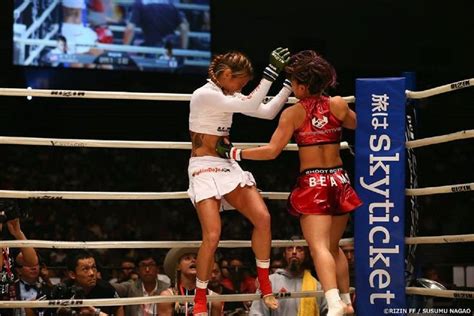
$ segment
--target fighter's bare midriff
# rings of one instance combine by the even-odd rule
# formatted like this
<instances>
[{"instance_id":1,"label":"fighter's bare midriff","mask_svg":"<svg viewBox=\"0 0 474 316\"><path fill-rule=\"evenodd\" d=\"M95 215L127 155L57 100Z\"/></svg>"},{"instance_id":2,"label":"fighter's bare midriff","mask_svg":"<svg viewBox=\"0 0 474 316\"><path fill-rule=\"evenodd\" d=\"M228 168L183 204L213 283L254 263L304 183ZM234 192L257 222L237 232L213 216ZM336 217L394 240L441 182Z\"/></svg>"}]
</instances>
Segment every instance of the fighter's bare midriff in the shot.
<instances>
[{"instance_id":1,"label":"fighter's bare midriff","mask_svg":"<svg viewBox=\"0 0 474 316\"><path fill-rule=\"evenodd\" d=\"M220 138L228 138L228 136L219 136L200 133L192 132L190 130L190 135L192 144L192 148L191 157L212 156L219 157L216 151L216 145Z\"/></svg>"},{"instance_id":2,"label":"fighter's bare midriff","mask_svg":"<svg viewBox=\"0 0 474 316\"><path fill-rule=\"evenodd\" d=\"M322 145L305 146L299 147L300 171L313 168L330 168L340 166L343 164L339 153L340 149L340 144L326 144Z\"/></svg>"}]
</instances>

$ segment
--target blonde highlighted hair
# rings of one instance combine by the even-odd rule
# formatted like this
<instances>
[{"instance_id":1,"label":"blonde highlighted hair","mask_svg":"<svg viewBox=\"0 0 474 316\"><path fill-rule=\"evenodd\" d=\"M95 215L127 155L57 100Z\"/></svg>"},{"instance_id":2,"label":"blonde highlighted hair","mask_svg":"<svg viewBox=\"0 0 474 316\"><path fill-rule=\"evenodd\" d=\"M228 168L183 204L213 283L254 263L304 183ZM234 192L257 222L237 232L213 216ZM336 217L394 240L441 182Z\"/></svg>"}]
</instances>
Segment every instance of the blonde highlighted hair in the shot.
<instances>
[{"instance_id":1,"label":"blonde highlighted hair","mask_svg":"<svg viewBox=\"0 0 474 316\"><path fill-rule=\"evenodd\" d=\"M250 61L247 56L240 52L233 51L224 54L220 54L213 57L212 61L208 69L208 74L210 79L215 83L220 86L219 82L217 78L221 72L227 69L230 69L232 73L232 76L237 77L247 76L253 79L253 67Z\"/></svg>"}]
</instances>

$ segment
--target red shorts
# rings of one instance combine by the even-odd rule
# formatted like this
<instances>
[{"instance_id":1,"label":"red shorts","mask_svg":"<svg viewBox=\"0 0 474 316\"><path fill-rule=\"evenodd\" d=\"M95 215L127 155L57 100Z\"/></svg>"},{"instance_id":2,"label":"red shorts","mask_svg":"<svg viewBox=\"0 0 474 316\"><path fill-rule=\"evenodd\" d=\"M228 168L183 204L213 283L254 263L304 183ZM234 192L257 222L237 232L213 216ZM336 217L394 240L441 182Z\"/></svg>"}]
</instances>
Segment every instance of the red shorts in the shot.
<instances>
[{"instance_id":1,"label":"red shorts","mask_svg":"<svg viewBox=\"0 0 474 316\"><path fill-rule=\"evenodd\" d=\"M328 215L342 215L350 212L363 204L350 184L349 178L346 172L343 168L339 168L321 169L310 169L303 171L297 180L297 184L291 193L288 200L288 210L290 214L297 216L305 214Z\"/></svg>"}]
</instances>

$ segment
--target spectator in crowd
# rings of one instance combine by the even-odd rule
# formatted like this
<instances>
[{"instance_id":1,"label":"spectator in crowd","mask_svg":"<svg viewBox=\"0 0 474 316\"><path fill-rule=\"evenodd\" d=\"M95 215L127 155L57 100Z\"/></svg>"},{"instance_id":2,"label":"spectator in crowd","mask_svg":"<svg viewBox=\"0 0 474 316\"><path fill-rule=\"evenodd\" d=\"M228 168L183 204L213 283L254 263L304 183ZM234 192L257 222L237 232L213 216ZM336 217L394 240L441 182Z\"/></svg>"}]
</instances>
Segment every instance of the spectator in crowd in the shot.
<instances>
[{"instance_id":1,"label":"spectator in crowd","mask_svg":"<svg viewBox=\"0 0 474 316\"><path fill-rule=\"evenodd\" d=\"M62 35L58 35L57 38L57 45L54 49L49 52L52 54L67 54L68 52L67 39Z\"/></svg>"},{"instance_id":2,"label":"spectator in crowd","mask_svg":"<svg viewBox=\"0 0 474 316\"><path fill-rule=\"evenodd\" d=\"M85 8L85 4L84 0L62 0L63 14L63 20L61 28L61 34L67 39L69 53L99 55L101 51L90 47L98 41L98 36L91 28L84 26L83 15L83 11Z\"/></svg>"},{"instance_id":3,"label":"spectator in crowd","mask_svg":"<svg viewBox=\"0 0 474 316\"><path fill-rule=\"evenodd\" d=\"M228 268L229 264L227 259L226 258L222 258L219 262L220 270L221 268L221 273L223 278L228 278L230 276Z\"/></svg>"},{"instance_id":4,"label":"spectator in crowd","mask_svg":"<svg viewBox=\"0 0 474 316\"><path fill-rule=\"evenodd\" d=\"M34 248L30 247L15 248L1 247L2 253L0 257L0 300L19 300L21 294L18 289L20 280L16 268L17 263L14 259L20 252L22 255L22 264L29 266L34 266L38 265L38 257ZM19 219L20 207L16 201L5 199L0 199L0 238L7 237L6 231L2 230L6 226L9 233L16 240L28 240L21 228ZM0 315L5 316L14 315L15 310L11 309L0 309Z\"/></svg>"},{"instance_id":5,"label":"spectator in crowd","mask_svg":"<svg viewBox=\"0 0 474 316\"><path fill-rule=\"evenodd\" d=\"M168 289L165 290L160 294L165 296L180 295L194 295L196 287L196 259L198 248L174 248L169 251L165 257L164 266L165 273L168 275L174 285ZM159 316L177 316L194 315L194 302L187 303L164 303L158 304ZM221 316L223 304L219 302L208 303L211 316ZM215 292L207 290L209 295Z\"/></svg>"},{"instance_id":6,"label":"spectator in crowd","mask_svg":"<svg viewBox=\"0 0 474 316\"><path fill-rule=\"evenodd\" d=\"M188 47L188 41L189 23L183 14L168 0L135 0L132 10L131 17L127 24L124 34L123 43L127 45L131 44L135 34L135 30L137 26L141 28L144 40L143 46L153 46L162 47L167 39L175 38L175 30L179 31L179 44L175 46L185 49Z\"/></svg>"},{"instance_id":7,"label":"spectator in crowd","mask_svg":"<svg viewBox=\"0 0 474 316\"><path fill-rule=\"evenodd\" d=\"M214 292L218 294L233 294L236 293L232 290L230 290L222 285L222 281L223 279L220 266L219 266L218 262L214 262L213 269L211 273L211 277L209 281L209 289ZM238 308L242 305L238 302L225 302L223 309L224 314L228 314L235 313L237 308Z\"/></svg>"},{"instance_id":8,"label":"spectator in crowd","mask_svg":"<svg viewBox=\"0 0 474 316\"><path fill-rule=\"evenodd\" d=\"M284 253L285 269L279 269L273 274L269 276L272 283L272 288L273 292L282 292L280 293L299 291L307 291L322 290L320 283L311 275L310 266L310 255L307 247L295 246L286 247ZM322 297L315 298L313 297L297 299L285 299L280 301L279 308L272 312L260 301L253 301L250 311L250 315L259 316L267 315L282 316L322 316L327 314L327 301Z\"/></svg>"},{"instance_id":9,"label":"spectator in crowd","mask_svg":"<svg viewBox=\"0 0 474 316\"><path fill-rule=\"evenodd\" d=\"M24 255L20 252L16 257L15 262L15 266L19 280L16 287L17 299L25 301L28 300L34 300L43 297L49 293L52 287L52 285L49 279L47 268L43 267L40 269L39 261L36 265L27 265L24 259ZM21 308L19 315L30 315L34 312L30 309Z\"/></svg>"},{"instance_id":10,"label":"spectator in crowd","mask_svg":"<svg viewBox=\"0 0 474 316\"><path fill-rule=\"evenodd\" d=\"M246 294L255 293L257 288L256 279L250 275L248 267L244 263L240 257L234 254L229 260L229 267L228 265L229 276L225 278L221 282L225 289L232 294ZM235 310L239 310L243 312L249 309L251 302L230 302L226 304L229 309Z\"/></svg>"},{"instance_id":11,"label":"spectator in crowd","mask_svg":"<svg viewBox=\"0 0 474 316\"><path fill-rule=\"evenodd\" d=\"M236 294L241 293L255 293L256 289L255 278L250 275L247 266L245 266L241 258L235 256L229 260L229 268L228 266L229 273L229 277L223 279L222 282L223 286L231 290Z\"/></svg>"},{"instance_id":12,"label":"spectator in crowd","mask_svg":"<svg viewBox=\"0 0 474 316\"><path fill-rule=\"evenodd\" d=\"M107 282L97 278L97 270L96 261L93 255L86 251L81 251L73 255L68 255L67 262L67 267L70 279L65 282L64 286L74 294L74 298L92 299L115 298L119 297L115 289ZM122 306L96 307L91 306L78 308L80 313L87 315L110 316L124 316L124 311ZM55 287L57 289L59 285ZM53 287L53 293L55 290Z\"/></svg>"},{"instance_id":13,"label":"spectator in crowd","mask_svg":"<svg viewBox=\"0 0 474 316\"><path fill-rule=\"evenodd\" d=\"M125 282L131 280L137 280L139 277L137 273L135 264L134 259L130 258L126 258L122 260L120 264L120 268L117 275L117 278L115 279L110 280L111 283L120 283Z\"/></svg>"},{"instance_id":14,"label":"spectator in crowd","mask_svg":"<svg viewBox=\"0 0 474 316\"><path fill-rule=\"evenodd\" d=\"M284 263L282 257L281 259L280 255L271 260L270 272L273 274L274 273L279 269L283 268L284 267Z\"/></svg>"},{"instance_id":15,"label":"spectator in crowd","mask_svg":"<svg viewBox=\"0 0 474 316\"><path fill-rule=\"evenodd\" d=\"M109 27L108 28L108 23L114 21L112 17L113 13L114 5L111 0L89 0L87 5L88 9L87 19L90 26L97 34L99 43L112 44L114 39L113 34Z\"/></svg>"},{"instance_id":16,"label":"spectator in crowd","mask_svg":"<svg viewBox=\"0 0 474 316\"><path fill-rule=\"evenodd\" d=\"M171 284L161 281L158 277L158 267L157 262L152 254L148 252L141 253L137 259L138 273L138 279L134 280L130 278L127 282L115 283L113 285L117 291L120 297L135 297L158 296L163 291L169 288ZM139 305L129 305L124 307L125 314L126 316L147 315L157 315L157 304L143 304Z\"/></svg>"}]
</instances>

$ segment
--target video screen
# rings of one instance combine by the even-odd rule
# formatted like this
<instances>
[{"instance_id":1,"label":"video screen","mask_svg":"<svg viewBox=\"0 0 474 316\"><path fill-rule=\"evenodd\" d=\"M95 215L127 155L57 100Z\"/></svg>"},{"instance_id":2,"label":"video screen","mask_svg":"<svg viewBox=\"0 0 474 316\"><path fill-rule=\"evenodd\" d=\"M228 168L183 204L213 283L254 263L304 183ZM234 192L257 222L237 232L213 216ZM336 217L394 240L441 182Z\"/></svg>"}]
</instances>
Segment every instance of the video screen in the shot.
<instances>
[{"instance_id":1,"label":"video screen","mask_svg":"<svg viewBox=\"0 0 474 316\"><path fill-rule=\"evenodd\" d=\"M190 73L205 73L210 62L211 54L211 37L210 0L14 0L13 25L13 61L14 65L30 66L103 69Z\"/></svg>"}]
</instances>

